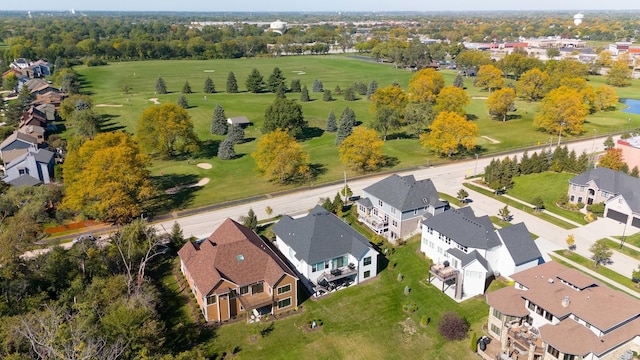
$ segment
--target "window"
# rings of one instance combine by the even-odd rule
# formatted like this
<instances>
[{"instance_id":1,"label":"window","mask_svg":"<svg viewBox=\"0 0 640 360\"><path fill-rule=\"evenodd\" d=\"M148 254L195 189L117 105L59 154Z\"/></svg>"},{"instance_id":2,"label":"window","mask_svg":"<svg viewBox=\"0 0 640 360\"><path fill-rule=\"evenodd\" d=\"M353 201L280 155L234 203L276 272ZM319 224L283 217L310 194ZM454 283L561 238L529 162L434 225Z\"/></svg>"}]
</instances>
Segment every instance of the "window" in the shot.
<instances>
[{"instance_id":1,"label":"window","mask_svg":"<svg viewBox=\"0 0 640 360\"><path fill-rule=\"evenodd\" d=\"M528 304L528 308L533 311L535 311L536 307L536 305L534 303L530 302Z\"/></svg>"},{"instance_id":2,"label":"window","mask_svg":"<svg viewBox=\"0 0 640 360\"><path fill-rule=\"evenodd\" d=\"M378 205L382 207L383 206L383 202L380 200L378 200Z\"/></svg>"},{"instance_id":3,"label":"window","mask_svg":"<svg viewBox=\"0 0 640 360\"><path fill-rule=\"evenodd\" d=\"M547 311L546 311L545 315L545 319L549 320L547 321L552 321L553 319L553 315Z\"/></svg>"},{"instance_id":4,"label":"window","mask_svg":"<svg viewBox=\"0 0 640 360\"><path fill-rule=\"evenodd\" d=\"M217 300L217 299L216 295L211 295L206 297L206 303L207 305L211 305L216 304Z\"/></svg>"},{"instance_id":5,"label":"window","mask_svg":"<svg viewBox=\"0 0 640 360\"><path fill-rule=\"evenodd\" d=\"M574 202L575 200L575 195L571 195L570 198L570 202Z\"/></svg>"},{"instance_id":6,"label":"window","mask_svg":"<svg viewBox=\"0 0 640 360\"><path fill-rule=\"evenodd\" d=\"M363 263L366 267L366 265L371 265L371 258L370 256L365 258L364 257Z\"/></svg>"},{"instance_id":7,"label":"window","mask_svg":"<svg viewBox=\"0 0 640 360\"><path fill-rule=\"evenodd\" d=\"M493 311L493 316L498 319L501 320L503 319L503 314L498 310L494 308Z\"/></svg>"},{"instance_id":8,"label":"window","mask_svg":"<svg viewBox=\"0 0 640 360\"><path fill-rule=\"evenodd\" d=\"M229 292L229 298L232 299L236 298L237 297L237 293L235 289Z\"/></svg>"},{"instance_id":9,"label":"window","mask_svg":"<svg viewBox=\"0 0 640 360\"><path fill-rule=\"evenodd\" d=\"M288 297L288 298L278 301L277 305L278 309L284 308L290 306L291 304L291 297Z\"/></svg>"},{"instance_id":10,"label":"window","mask_svg":"<svg viewBox=\"0 0 640 360\"><path fill-rule=\"evenodd\" d=\"M564 353L563 360L575 360L576 356L575 355L565 354Z\"/></svg>"},{"instance_id":11,"label":"window","mask_svg":"<svg viewBox=\"0 0 640 360\"><path fill-rule=\"evenodd\" d=\"M464 252L466 253L468 251L467 247L462 245L458 244L458 249L459 249Z\"/></svg>"},{"instance_id":12,"label":"window","mask_svg":"<svg viewBox=\"0 0 640 360\"><path fill-rule=\"evenodd\" d=\"M251 286L251 292L254 294L260 293L264 292L264 287L262 282L252 285Z\"/></svg>"},{"instance_id":13,"label":"window","mask_svg":"<svg viewBox=\"0 0 640 360\"><path fill-rule=\"evenodd\" d=\"M555 358L558 358L559 354L559 350L555 349L553 346L549 345L548 345L547 349L547 353L548 353Z\"/></svg>"},{"instance_id":14,"label":"window","mask_svg":"<svg viewBox=\"0 0 640 360\"><path fill-rule=\"evenodd\" d=\"M240 295L244 295L248 293L249 291L249 287L247 286L244 286L240 287Z\"/></svg>"},{"instance_id":15,"label":"window","mask_svg":"<svg viewBox=\"0 0 640 360\"><path fill-rule=\"evenodd\" d=\"M573 315L573 319L577 322L579 322L580 319L579 318L577 315Z\"/></svg>"},{"instance_id":16,"label":"window","mask_svg":"<svg viewBox=\"0 0 640 360\"><path fill-rule=\"evenodd\" d=\"M494 324L492 324L491 327L491 331L497 335L500 336L501 334L501 329L497 326Z\"/></svg>"},{"instance_id":17,"label":"window","mask_svg":"<svg viewBox=\"0 0 640 360\"><path fill-rule=\"evenodd\" d=\"M544 312L544 309L538 306L536 309L536 312L537 314L542 316Z\"/></svg>"},{"instance_id":18,"label":"window","mask_svg":"<svg viewBox=\"0 0 640 360\"><path fill-rule=\"evenodd\" d=\"M19 175L24 175L25 173L25 169L19 169L18 172L19 170Z\"/></svg>"},{"instance_id":19,"label":"window","mask_svg":"<svg viewBox=\"0 0 640 360\"><path fill-rule=\"evenodd\" d=\"M429 234L433 234L433 228L428 228L428 232Z\"/></svg>"},{"instance_id":20,"label":"window","mask_svg":"<svg viewBox=\"0 0 640 360\"><path fill-rule=\"evenodd\" d=\"M293 259L294 257L294 252L292 248L289 248L289 258Z\"/></svg>"},{"instance_id":21,"label":"window","mask_svg":"<svg viewBox=\"0 0 640 360\"><path fill-rule=\"evenodd\" d=\"M582 197L578 197L578 203L582 203L583 198Z\"/></svg>"},{"instance_id":22,"label":"window","mask_svg":"<svg viewBox=\"0 0 640 360\"><path fill-rule=\"evenodd\" d=\"M576 190L576 186L574 183L572 186L572 190L576 191L574 190Z\"/></svg>"},{"instance_id":23,"label":"window","mask_svg":"<svg viewBox=\"0 0 640 360\"><path fill-rule=\"evenodd\" d=\"M395 227L397 227L397 221L396 220L392 220L392 225Z\"/></svg>"},{"instance_id":24,"label":"window","mask_svg":"<svg viewBox=\"0 0 640 360\"><path fill-rule=\"evenodd\" d=\"M280 295L291 291L291 284L288 284L278 288L277 290L277 294Z\"/></svg>"},{"instance_id":25,"label":"window","mask_svg":"<svg viewBox=\"0 0 640 360\"><path fill-rule=\"evenodd\" d=\"M364 272L363 277L363 278L367 279L366 278L370 277L370 270L369 272L368 270Z\"/></svg>"},{"instance_id":26,"label":"window","mask_svg":"<svg viewBox=\"0 0 640 360\"><path fill-rule=\"evenodd\" d=\"M585 323L585 327L589 329L591 328L591 324L586 322Z\"/></svg>"},{"instance_id":27,"label":"window","mask_svg":"<svg viewBox=\"0 0 640 360\"><path fill-rule=\"evenodd\" d=\"M396 209L392 207L391 209L391 213L394 214L396 213Z\"/></svg>"}]
</instances>

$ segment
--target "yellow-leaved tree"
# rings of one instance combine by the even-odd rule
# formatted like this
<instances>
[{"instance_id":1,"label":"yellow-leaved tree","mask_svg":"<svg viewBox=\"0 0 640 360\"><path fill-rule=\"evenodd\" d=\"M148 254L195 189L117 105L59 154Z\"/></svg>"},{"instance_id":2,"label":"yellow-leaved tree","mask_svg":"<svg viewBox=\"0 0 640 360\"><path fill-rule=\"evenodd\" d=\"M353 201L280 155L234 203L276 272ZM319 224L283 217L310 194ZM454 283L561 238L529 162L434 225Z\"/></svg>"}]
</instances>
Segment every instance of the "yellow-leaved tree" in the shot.
<instances>
[{"instance_id":1,"label":"yellow-leaved tree","mask_svg":"<svg viewBox=\"0 0 640 360\"><path fill-rule=\"evenodd\" d=\"M287 130L278 129L262 136L257 143L257 150L250 155L256 160L257 171L263 175L267 180L282 183L293 182L307 179L311 176L309 155L303 151L302 146L289 134Z\"/></svg>"},{"instance_id":2,"label":"yellow-leaved tree","mask_svg":"<svg viewBox=\"0 0 640 360\"><path fill-rule=\"evenodd\" d=\"M541 108L538 114L534 120L533 124L549 133L558 134L561 132L569 132L572 134L580 134L583 130L583 124L589 111L582 94L576 90L566 86L562 86L549 92L542 101Z\"/></svg>"},{"instance_id":3,"label":"yellow-leaved tree","mask_svg":"<svg viewBox=\"0 0 640 360\"><path fill-rule=\"evenodd\" d=\"M466 112L465 107L469 105L470 101L469 97L464 89L452 86L450 86L442 89L437 97L435 105L433 109L435 113L446 112L454 112L462 116L466 116Z\"/></svg>"},{"instance_id":4,"label":"yellow-leaved tree","mask_svg":"<svg viewBox=\"0 0 640 360\"><path fill-rule=\"evenodd\" d=\"M124 132L99 133L94 139L86 141L79 146L70 150L63 166L63 173L66 190L61 207L84 214L92 218L119 224L125 223L140 215L144 209L144 202L154 195L155 191L149 179L150 158L141 152L138 145L131 136Z\"/></svg>"},{"instance_id":5,"label":"yellow-leaved tree","mask_svg":"<svg viewBox=\"0 0 640 360\"><path fill-rule=\"evenodd\" d=\"M621 87L627 86L631 84L630 80L631 78L632 71L628 63L628 56L621 56L612 64L607 76L607 83L612 86Z\"/></svg>"},{"instance_id":6,"label":"yellow-leaved tree","mask_svg":"<svg viewBox=\"0 0 640 360\"><path fill-rule=\"evenodd\" d=\"M549 77L547 73L537 68L533 68L522 75L516 83L516 90L519 97L529 101L538 101L544 97L547 82Z\"/></svg>"},{"instance_id":7,"label":"yellow-leaved tree","mask_svg":"<svg viewBox=\"0 0 640 360\"><path fill-rule=\"evenodd\" d=\"M185 109L175 104L169 103L151 106L143 112L138 122L136 129L136 139L139 143L143 151L151 155L158 155L169 157L177 153L192 153L198 151L199 143L197 136L194 131L194 126L191 117Z\"/></svg>"},{"instance_id":8,"label":"yellow-leaved tree","mask_svg":"<svg viewBox=\"0 0 640 360\"><path fill-rule=\"evenodd\" d=\"M340 144L339 153L342 163L354 170L363 172L376 170L385 165L385 159L383 153L383 148L384 142L378 136L375 130L362 127L357 127L350 136L349 136Z\"/></svg>"},{"instance_id":9,"label":"yellow-leaved tree","mask_svg":"<svg viewBox=\"0 0 640 360\"><path fill-rule=\"evenodd\" d=\"M614 109L619 100L619 98L614 88L606 85L602 85L595 90L595 105L598 110L607 110Z\"/></svg>"},{"instance_id":10,"label":"yellow-leaved tree","mask_svg":"<svg viewBox=\"0 0 640 360\"><path fill-rule=\"evenodd\" d=\"M503 75L501 70L496 67L492 65L481 65L477 73L477 76L475 81L475 85L482 88L487 89L490 93L494 89L503 87L504 83Z\"/></svg>"},{"instance_id":11,"label":"yellow-leaved tree","mask_svg":"<svg viewBox=\"0 0 640 360\"><path fill-rule=\"evenodd\" d=\"M417 103L431 103L435 102L436 97L445 85L443 76L433 68L428 68L421 70L414 75L409 82L408 91L410 95L410 101Z\"/></svg>"},{"instance_id":12,"label":"yellow-leaved tree","mask_svg":"<svg viewBox=\"0 0 640 360\"><path fill-rule=\"evenodd\" d=\"M385 87L377 89L370 99L371 100L370 111L375 114L381 108L390 108L400 116L404 113L404 109L408 103L408 96L400 86L394 85L390 85Z\"/></svg>"},{"instance_id":13,"label":"yellow-leaved tree","mask_svg":"<svg viewBox=\"0 0 640 360\"><path fill-rule=\"evenodd\" d=\"M456 154L462 149L469 151L475 148L476 144L476 138L479 134L478 126L464 117L454 112L445 111L438 114L430 127L431 132L420 135L420 142L424 147L428 147L437 154L450 156Z\"/></svg>"},{"instance_id":14,"label":"yellow-leaved tree","mask_svg":"<svg viewBox=\"0 0 640 360\"><path fill-rule=\"evenodd\" d=\"M514 106L515 96L515 91L511 88L506 88L497 90L490 95L487 99L486 104L487 109L490 115L495 118L502 119L502 121L506 121L507 113L512 110Z\"/></svg>"}]
</instances>

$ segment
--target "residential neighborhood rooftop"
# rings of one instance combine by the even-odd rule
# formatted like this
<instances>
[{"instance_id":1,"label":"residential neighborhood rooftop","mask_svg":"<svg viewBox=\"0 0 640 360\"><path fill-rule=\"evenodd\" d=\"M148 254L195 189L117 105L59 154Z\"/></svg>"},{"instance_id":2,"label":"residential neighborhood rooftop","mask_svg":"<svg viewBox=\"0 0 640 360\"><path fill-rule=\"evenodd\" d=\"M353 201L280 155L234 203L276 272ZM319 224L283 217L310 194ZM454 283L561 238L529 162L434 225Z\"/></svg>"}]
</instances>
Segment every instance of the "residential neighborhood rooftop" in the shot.
<instances>
[{"instance_id":1,"label":"residential neighborhood rooftop","mask_svg":"<svg viewBox=\"0 0 640 360\"><path fill-rule=\"evenodd\" d=\"M394 174L376 183L371 185L363 190L366 193L373 194L378 198L384 202L403 212L425 207L427 205L438 206L441 202L439 199L439 195L431 179L426 179L417 181L413 175L402 176Z\"/></svg>"}]
</instances>

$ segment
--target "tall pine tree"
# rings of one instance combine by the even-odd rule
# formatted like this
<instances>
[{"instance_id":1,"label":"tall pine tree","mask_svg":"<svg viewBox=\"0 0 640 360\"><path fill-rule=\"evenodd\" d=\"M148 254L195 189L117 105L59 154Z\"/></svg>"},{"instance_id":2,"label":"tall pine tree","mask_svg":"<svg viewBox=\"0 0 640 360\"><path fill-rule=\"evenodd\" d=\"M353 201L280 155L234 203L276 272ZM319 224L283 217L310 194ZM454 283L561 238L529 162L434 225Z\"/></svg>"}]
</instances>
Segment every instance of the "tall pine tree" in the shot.
<instances>
[{"instance_id":1,"label":"tall pine tree","mask_svg":"<svg viewBox=\"0 0 640 360\"><path fill-rule=\"evenodd\" d=\"M366 95L368 100L374 93L375 93L378 88L378 84L376 80L372 80L369 85L367 90L367 94Z\"/></svg>"},{"instance_id":2,"label":"tall pine tree","mask_svg":"<svg viewBox=\"0 0 640 360\"><path fill-rule=\"evenodd\" d=\"M303 102L307 102L311 101L308 90L306 85L304 85L301 91L300 101Z\"/></svg>"},{"instance_id":3,"label":"tall pine tree","mask_svg":"<svg viewBox=\"0 0 640 360\"><path fill-rule=\"evenodd\" d=\"M204 90L203 88L204 93L208 94L212 94L215 93L215 86L212 79L209 77L208 76L204 83Z\"/></svg>"},{"instance_id":4,"label":"tall pine tree","mask_svg":"<svg viewBox=\"0 0 640 360\"><path fill-rule=\"evenodd\" d=\"M218 148L218 152L217 154L218 158L222 160L226 160L233 159L236 155L234 148L234 144L230 139L226 138L220 144Z\"/></svg>"},{"instance_id":5,"label":"tall pine tree","mask_svg":"<svg viewBox=\"0 0 640 360\"><path fill-rule=\"evenodd\" d=\"M226 86L226 92L229 93L238 93L238 87L236 78L233 72L229 72L227 79Z\"/></svg>"},{"instance_id":6,"label":"tall pine tree","mask_svg":"<svg viewBox=\"0 0 640 360\"><path fill-rule=\"evenodd\" d=\"M224 110L220 104L217 104L214 110L212 118L211 127L211 133L218 135L225 135L227 132L228 126L227 122L227 118Z\"/></svg>"},{"instance_id":7,"label":"tall pine tree","mask_svg":"<svg viewBox=\"0 0 640 360\"><path fill-rule=\"evenodd\" d=\"M263 77L260 73L256 68L253 68L250 74L249 74L245 83L247 90L253 93L261 93L264 87Z\"/></svg>"},{"instance_id":8,"label":"tall pine tree","mask_svg":"<svg viewBox=\"0 0 640 360\"><path fill-rule=\"evenodd\" d=\"M338 127L336 139L336 145L338 145L351 134L355 125L356 120L355 113L348 107L344 109L341 115L340 123Z\"/></svg>"},{"instance_id":9,"label":"tall pine tree","mask_svg":"<svg viewBox=\"0 0 640 360\"><path fill-rule=\"evenodd\" d=\"M167 91L166 84L163 78L159 76L156 82L155 89L156 94L167 94Z\"/></svg>"},{"instance_id":10,"label":"tall pine tree","mask_svg":"<svg viewBox=\"0 0 640 360\"><path fill-rule=\"evenodd\" d=\"M227 140L231 141L234 144L239 144L243 142L244 141L244 137L245 135L244 130L241 126L235 125L230 125L229 128L227 136Z\"/></svg>"},{"instance_id":11,"label":"tall pine tree","mask_svg":"<svg viewBox=\"0 0 640 360\"><path fill-rule=\"evenodd\" d=\"M336 132L337 130L337 124L335 115L332 109L327 119L326 128L325 130L328 132Z\"/></svg>"},{"instance_id":12,"label":"tall pine tree","mask_svg":"<svg viewBox=\"0 0 640 360\"><path fill-rule=\"evenodd\" d=\"M271 92L276 93L281 85L286 91L285 78L281 71L278 67L274 67L272 74L269 77L267 81L267 89Z\"/></svg>"}]
</instances>

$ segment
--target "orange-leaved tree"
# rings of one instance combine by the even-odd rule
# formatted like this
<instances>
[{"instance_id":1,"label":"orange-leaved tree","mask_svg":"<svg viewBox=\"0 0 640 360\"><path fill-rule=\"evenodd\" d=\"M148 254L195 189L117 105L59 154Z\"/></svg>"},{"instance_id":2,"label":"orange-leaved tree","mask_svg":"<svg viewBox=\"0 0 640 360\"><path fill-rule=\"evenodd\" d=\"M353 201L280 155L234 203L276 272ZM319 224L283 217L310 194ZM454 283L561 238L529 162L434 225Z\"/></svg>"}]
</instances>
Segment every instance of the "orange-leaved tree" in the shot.
<instances>
[{"instance_id":1,"label":"orange-leaved tree","mask_svg":"<svg viewBox=\"0 0 640 360\"><path fill-rule=\"evenodd\" d=\"M420 142L424 147L428 147L437 154L450 156L456 154L462 149L469 151L475 148L476 144L476 138L479 134L478 126L464 117L454 112L445 111L438 114L430 127L431 132L420 135Z\"/></svg>"},{"instance_id":2,"label":"orange-leaved tree","mask_svg":"<svg viewBox=\"0 0 640 360\"><path fill-rule=\"evenodd\" d=\"M606 151L605 155L601 156L598 161L598 166L601 167L608 168L614 170L628 170L622 154L622 149L616 148L611 148Z\"/></svg>"},{"instance_id":3,"label":"orange-leaved tree","mask_svg":"<svg viewBox=\"0 0 640 360\"><path fill-rule=\"evenodd\" d=\"M354 170L363 172L368 171L374 171L385 165L385 159L383 153L383 147L384 143L378 136L375 130L362 127L357 127L350 136L349 136L340 144L339 153L342 163Z\"/></svg>"},{"instance_id":4,"label":"orange-leaved tree","mask_svg":"<svg viewBox=\"0 0 640 360\"><path fill-rule=\"evenodd\" d=\"M589 111L587 106L584 102L582 94L576 90L565 86L562 86L549 92L542 101L542 105L540 111L534 120L534 125L545 130L547 133L557 134L561 132L569 132L572 134L580 134L583 129L583 124Z\"/></svg>"},{"instance_id":5,"label":"orange-leaved tree","mask_svg":"<svg viewBox=\"0 0 640 360\"><path fill-rule=\"evenodd\" d=\"M257 143L257 150L250 155L255 159L257 170L266 180L282 183L293 182L308 179L311 174L310 167L310 159L308 154L304 152L301 145L297 143L294 137L290 135L287 130L277 129L262 136Z\"/></svg>"}]
</instances>

